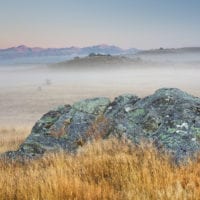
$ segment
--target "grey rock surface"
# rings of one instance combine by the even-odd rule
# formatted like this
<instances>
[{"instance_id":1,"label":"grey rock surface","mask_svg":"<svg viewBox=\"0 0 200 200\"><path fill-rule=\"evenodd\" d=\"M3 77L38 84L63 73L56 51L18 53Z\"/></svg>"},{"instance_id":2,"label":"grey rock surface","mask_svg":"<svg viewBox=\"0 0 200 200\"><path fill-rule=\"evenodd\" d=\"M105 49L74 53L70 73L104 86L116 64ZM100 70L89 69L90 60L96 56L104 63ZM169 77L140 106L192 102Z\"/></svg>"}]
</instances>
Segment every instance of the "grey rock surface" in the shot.
<instances>
[{"instance_id":1,"label":"grey rock surface","mask_svg":"<svg viewBox=\"0 0 200 200\"><path fill-rule=\"evenodd\" d=\"M176 161L180 161L189 158L195 157L196 154L200 152L200 98L195 97L175 88L163 88L158 90L152 95L141 99L135 95L127 94L119 96L112 102L107 98L103 97L83 100L75 103L72 106L68 105L62 106L45 114L34 126L29 136L16 152L8 152L4 155L13 158L20 156L29 158L38 157L42 155L46 152L63 150L69 152L76 152L76 150L95 137L100 137L105 139L111 136L122 137L126 137L135 144L139 144L144 139L153 142L160 151L166 151L170 153Z\"/></svg>"}]
</instances>

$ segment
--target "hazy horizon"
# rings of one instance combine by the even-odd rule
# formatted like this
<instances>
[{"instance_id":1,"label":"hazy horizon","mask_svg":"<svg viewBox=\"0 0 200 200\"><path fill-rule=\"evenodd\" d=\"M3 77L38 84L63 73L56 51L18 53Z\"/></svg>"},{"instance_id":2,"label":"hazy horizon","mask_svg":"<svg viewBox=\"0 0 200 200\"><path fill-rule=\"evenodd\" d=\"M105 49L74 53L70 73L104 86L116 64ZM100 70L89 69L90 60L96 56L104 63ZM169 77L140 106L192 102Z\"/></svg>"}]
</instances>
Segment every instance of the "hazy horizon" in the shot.
<instances>
[{"instance_id":1,"label":"hazy horizon","mask_svg":"<svg viewBox=\"0 0 200 200\"><path fill-rule=\"evenodd\" d=\"M114 44L106 43L100 43L94 44L83 46L67 45L69 46L51 46L47 47L41 46L31 46L21 43L11 46L9 46L4 48L0 48L0 50L5 49L21 47L22 46L30 48L40 48L44 49L48 48L53 49L53 48L57 49L66 48L83 48L95 46L113 46L118 47L125 50L128 49L126 50L133 48L140 50L145 50L143 51L150 50L154 50L162 48L167 49L172 49L189 48L199 48L200 46L200 45L186 46L176 46L166 47L166 48L162 46L158 47L144 48L143 49L139 48L136 46L126 48L124 47L119 46Z\"/></svg>"}]
</instances>

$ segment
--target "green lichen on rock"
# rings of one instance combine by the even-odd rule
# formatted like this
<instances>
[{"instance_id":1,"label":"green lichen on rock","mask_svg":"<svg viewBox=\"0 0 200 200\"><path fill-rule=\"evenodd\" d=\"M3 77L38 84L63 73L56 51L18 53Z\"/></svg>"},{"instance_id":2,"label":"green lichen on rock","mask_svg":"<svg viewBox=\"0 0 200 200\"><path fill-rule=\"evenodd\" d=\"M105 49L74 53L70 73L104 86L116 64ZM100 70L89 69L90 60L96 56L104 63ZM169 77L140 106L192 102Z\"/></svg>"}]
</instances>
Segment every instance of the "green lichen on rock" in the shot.
<instances>
[{"instance_id":1,"label":"green lichen on rock","mask_svg":"<svg viewBox=\"0 0 200 200\"><path fill-rule=\"evenodd\" d=\"M132 119L133 119L144 116L145 114L145 110L140 108L136 109L135 110L128 113L128 116Z\"/></svg>"},{"instance_id":2,"label":"green lichen on rock","mask_svg":"<svg viewBox=\"0 0 200 200\"><path fill-rule=\"evenodd\" d=\"M191 128L194 133L194 135L195 135L197 140L200 141L200 127L191 127Z\"/></svg>"},{"instance_id":3,"label":"green lichen on rock","mask_svg":"<svg viewBox=\"0 0 200 200\"><path fill-rule=\"evenodd\" d=\"M167 140L168 136L166 133L160 133L159 135L159 139L165 141L163 140Z\"/></svg>"},{"instance_id":4,"label":"green lichen on rock","mask_svg":"<svg viewBox=\"0 0 200 200\"><path fill-rule=\"evenodd\" d=\"M73 104L72 109L90 114L99 115L103 113L108 105L110 104L110 100L107 98L102 97L100 98L88 99L84 100L74 103L74 106Z\"/></svg>"},{"instance_id":5,"label":"green lichen on rock","mask_svg":"<svg viewBox=\"0 0 200 200\"><path fill-rule=\"evenodd\" d=\"M175 128L168 128L167 131L172 134L175 133L176 133L177 129Z\"/></svg>"},{"instance_id":6,"label":"green lichen on rock","mask_svg":"<svg viewBox=\"0 0 200 200\"><path fill-rule=\"evenodd\" d=\"M200 132L197 132L196 135L197 139L200 140Z\"/></svg>"}]
</instances>

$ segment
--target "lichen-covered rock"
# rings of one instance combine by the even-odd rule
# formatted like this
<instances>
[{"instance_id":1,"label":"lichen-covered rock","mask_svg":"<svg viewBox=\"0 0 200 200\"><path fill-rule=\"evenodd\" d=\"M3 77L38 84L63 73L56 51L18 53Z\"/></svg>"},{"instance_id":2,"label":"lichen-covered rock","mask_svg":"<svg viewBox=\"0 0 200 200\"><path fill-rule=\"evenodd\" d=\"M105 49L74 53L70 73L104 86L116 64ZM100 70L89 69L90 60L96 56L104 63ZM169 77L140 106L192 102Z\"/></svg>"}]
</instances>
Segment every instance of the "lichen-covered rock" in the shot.
<instances>
[{"instance_id":1,"label":"lichen-covered rock","mask_svg":"<svg viewBox=\"0 0 200 200\"><path fill-rule=\"evenodd\" d=\"M196 153L200 151L199 129L200 125L200 99L192 96L178 89L170 89L162 89L158 90L152 95L140 100L135 102L131 101L122 106L119 103L120 110L112 116L112 110L105 115L112 120L113 126L116 130L115 132L119 134L123 134L135 143L139 143L144 138L149 140L153 142L159 148L164 150L168 150L174 157L178 161L183 159L187 157L192 157Z\"/></svg>"},{"instance_id":2,"label":"lichen-covered rock","mask_svg":"<svg viewBox=\"0 0 200 200\"><path fill-rule=\"evenodd\" d=\"M82 145L93 137L98 137L106 138L113 135L120 137L126 137L134 143L138 144L143 140L149 140L154 143L157 148L161 151L166 151L170 152L177 162L185 159L194 157L196 153L200 152L200 98L194 97L178 89L172 88L164 88L158 90L152 95L141 99L134 95L128 94L119 96L112 102L107 98L97 98L80 101L71 106L67 105L51 111L44 115L34 126L29 136L16 152L9 152L6 154L10 157L22 156L31 158L43 155L45 152L62 150L70 152L74 152Z\"/></svg>"},{"instance_id":3,"label":"lichen-covered rock","mask_svg":"<svg viewBox=\"0 0 200 200\"><path fill-rule=\"evenodd\" d=\"M28 137L17 152L9 152L6 154L10 157L15 157L21 155L28 158L40 156L46 152L53 151L65 150L71 152L76 150L81 144L81 140L86 138L87 130L93 123L98 116L102 115L110 103L110 100L107 98L102 97L102 98L87 99L75 103L73 106L67 105L59 107L55 110L50 111L37 121Z\"/></svg>"}]
</instances>

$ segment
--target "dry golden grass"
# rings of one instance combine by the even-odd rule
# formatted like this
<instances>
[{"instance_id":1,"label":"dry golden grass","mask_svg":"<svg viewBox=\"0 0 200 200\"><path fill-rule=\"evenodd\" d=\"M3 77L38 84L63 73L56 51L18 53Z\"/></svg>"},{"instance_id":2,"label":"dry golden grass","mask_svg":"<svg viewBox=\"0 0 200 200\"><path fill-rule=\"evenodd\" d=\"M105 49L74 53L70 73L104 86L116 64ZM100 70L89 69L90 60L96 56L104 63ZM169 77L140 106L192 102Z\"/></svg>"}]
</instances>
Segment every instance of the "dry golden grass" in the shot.
<instances>
[{"instance_id":1,"label":"dry golden grass","mask_svg":"<svg viewBox=\"0 0 200 200\"><path fill-rule=\"evenodd\" d=\"M200 160L192 162L185 166L176 167L171 164L167 156L161 157L152 146L148 144L144 144L137 148L133 146L126 141L119 141L113 138L105 141L99 140L85 146L75 156L63 153L47 155L44 157L26 164L16 163L7 163L4 161L0 161L0 199L14 199L18 200L39 199L52 200L67 199L92 199L96 200L101 199L110 199L114 200L121 199L141 199L146 200L151 199L160 200L158 199L167 200L200 199ZM4 150L11 149L15 149L22 140L24 135L23 130L20 139L13 140L16 142L9 143L12 134L8 132L9 138L5 142Z\"/></svg>"},{"instance_id":2,"label":"dry golden grass","mask_svg":"<svg viewBox=\"0 0 200 200\"><path fill-rule=\"evenodd\" d=\"M30 128L28 127L22 127L18 126L20 127L0 127L0 153L11 150L16 150L19 146L24 140L26 136L30 133Z\"/></svg>"}]
</instances>

